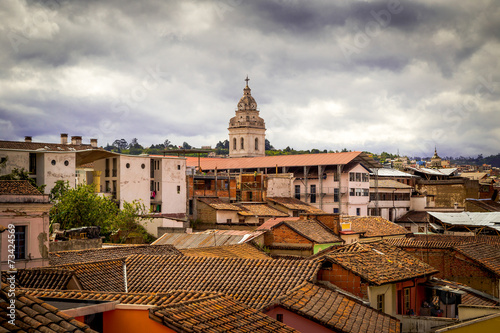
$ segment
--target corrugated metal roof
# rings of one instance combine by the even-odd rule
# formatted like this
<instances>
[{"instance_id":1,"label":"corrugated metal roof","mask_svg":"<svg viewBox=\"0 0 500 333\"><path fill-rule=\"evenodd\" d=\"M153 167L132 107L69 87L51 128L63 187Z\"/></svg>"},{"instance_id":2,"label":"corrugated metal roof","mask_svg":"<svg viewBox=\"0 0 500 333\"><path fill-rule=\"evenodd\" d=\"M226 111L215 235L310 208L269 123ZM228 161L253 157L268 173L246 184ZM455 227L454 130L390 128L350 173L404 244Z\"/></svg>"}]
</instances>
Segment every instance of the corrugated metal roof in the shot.
<instances>
[{"instance_id":1,"label":"corrugated metal roof","mask_svg":"<svg viewBox=\"0 0 500 333\"><path fill-rule=\"evenodd\" d=\"M193 166L197 167L199 161L201 169L206 170L215 170L216 168L220 170L233 169L248 169L282 167L313 166L322 165L344 165L350 162L355 161L362 163L367 167L378 167L381 165L365 153L359 152L345 152L343 153L304 154L302 155L285 155L241 158L208 158L186 157L187 161L187 166Z\"/></svg>"},{"instance_id":2,"label":"corrugated metal roof","mask_svg":"<svg viewBox=\"0 0 500 333\"><path fill-rule=\"evenodd\" d=\"M476 226L486 226L500 231L500 212L461 212L453 213L431 212L427 213L444 223L453 225Z\"/></svg>"},{"instance_id":3,"label":"corrugated metal roof","mask_svg":"<svg viewBox=\"0 0 500 333\"><path fill-rule=\"evenodd\" d=\"M256 232L247 230L245 231L232 232L232 230L226 230L231 233L223 233L211 231L208 231L200 233L167 233L163 235L152 244L155 245L160 245L169 244L174 246L179 249L195 248L216 246L238 244L245 242L265 232L263 231L256 231Z\"/></svg>"},{"instance_id":4,"label":"corrugated metal roof","mask_svg":"<svg viewBox=\"0 0 500 333\"><path fill-rule=\"evenodd\" d=\"M379 177L417 177L413 175L396 169L388 168L381 168L375 169L377 168L372 168L371 171L371 175L375 175L376 171Z\"/></svg>"}]
</instances>

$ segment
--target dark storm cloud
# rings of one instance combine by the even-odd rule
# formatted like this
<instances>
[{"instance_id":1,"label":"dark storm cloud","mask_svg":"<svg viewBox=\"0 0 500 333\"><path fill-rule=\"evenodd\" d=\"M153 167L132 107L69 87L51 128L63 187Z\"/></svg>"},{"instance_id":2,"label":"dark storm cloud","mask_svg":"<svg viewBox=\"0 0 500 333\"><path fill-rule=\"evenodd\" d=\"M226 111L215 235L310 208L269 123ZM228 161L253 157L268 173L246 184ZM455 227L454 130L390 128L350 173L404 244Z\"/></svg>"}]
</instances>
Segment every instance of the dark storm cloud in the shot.
<instances>
[{"instance_id":1,"label":"dark storm cloud","mask_svg":"<svg viewBox=\"0 0 500 333\"><path fill-rule=\"evenodd\" d=\"M101 145L119 138L138 138L143 145L162 142L167 138L175 144L212 145L227 138L227 125L242 94L245 76L249 74L252 91L267 125L269 138L275 147L364 150L402 152L424 156L431 154L435 145L453 153L474 154L480 146L483 153L496 153L500 138L494 133L500 120L495 102L499 99L498 57L499 53L498 31L500 12L494 1L468 1L447 4L428 1L328 1L269 0L265 1L221 0L189 1L23 1L6 0L0 15L0 48L0 139L21 139L25 135L34 135L36 140L57 140L60 132L98 138ZM354 48L346 55L345 45Z\"/></svg>"}]
</instances>

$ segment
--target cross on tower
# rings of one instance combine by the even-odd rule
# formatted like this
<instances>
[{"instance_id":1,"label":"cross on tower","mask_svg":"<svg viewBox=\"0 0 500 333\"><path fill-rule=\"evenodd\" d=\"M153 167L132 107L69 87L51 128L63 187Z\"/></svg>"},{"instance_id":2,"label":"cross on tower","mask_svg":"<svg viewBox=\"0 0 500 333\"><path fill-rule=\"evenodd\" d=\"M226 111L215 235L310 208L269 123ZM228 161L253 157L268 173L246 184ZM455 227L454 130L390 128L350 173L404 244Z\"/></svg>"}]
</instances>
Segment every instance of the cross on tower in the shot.
<instances>
[{"instance_id":1,"label":"cross on tower","mask_svg":"<svg viewBox=\"0 0 500 333\"><path fill-rule=\"evenodd\" d=\"M251 80L247 77L249 76L247 75L245 80L246 82L246 86L248 86L248 81Z\"/></svg>"}]
</instances>

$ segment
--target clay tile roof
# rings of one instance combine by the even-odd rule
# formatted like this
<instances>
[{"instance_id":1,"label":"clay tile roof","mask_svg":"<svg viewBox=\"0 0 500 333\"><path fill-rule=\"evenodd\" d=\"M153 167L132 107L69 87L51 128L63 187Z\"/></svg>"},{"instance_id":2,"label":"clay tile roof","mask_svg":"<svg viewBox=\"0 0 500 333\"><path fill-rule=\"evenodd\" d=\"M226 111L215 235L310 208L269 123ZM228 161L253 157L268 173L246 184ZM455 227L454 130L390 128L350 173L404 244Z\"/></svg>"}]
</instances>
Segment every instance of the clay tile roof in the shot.
<instances>
[{"instance_id":1,"label":"clay tile roof","mask_svg":"<svg viewBox=\"0 0 500 333\"><path fill-rule=\"evenodd\" d=\"M466 198L466 203L472 204L482 209L487 212L499 212L500 210L500 203L490 199L476 199Z\"/></svg>"},{"instance_id":2,"label":"clay tile roof","mask_svg":"<svg viewBox=\"0 0 500 333\"><path fill-rule=\"evenodd\" d=\"M79 145L67 144L47 143L35 142L13 141L4 141L0 140L0 149L28 150L54 151L69 151L78 150L101 149L99 148L93 147L89 144L83 144Z\"/></svg>"},{"instance_id":3,"label":"clay tile roof","mask_svg":"<svg viewBox=\"0 0 500 333\"><path fill-rule=\"evenodd\" d=\"M257 333L288 332L299 332L282 323L230 297L223 295L217 295L194 300L150 309L150 318L161 323L177 332L210 332L214 333L235 332L253 332Z\"/></svg>"},{"instance_id":4,"label":"clay tile roof","mask_svg":"<svg viewBox=\"0 0 500 333\"><path fill-rule=\"evenodd\" d=\"M111 291L120 292L125 291L124 272L124 264L125 260L123 259L117 259L101 261L65 265L60 267L74 271L81 285L84 290L101 291Z\"/></svg>"},{"instance_id":5,"label":"clay tile roof","mask_svg":"<svg viewBox=\"0 0 500 333\"><path fill-rule=\"evenodd\" d=\"M88 326L63 313L56 308L35 297L28 295L22 291L18 290L15 291L15 320L13 325L8 322L11 319L7 316L10 311L7 307L9 306L11 298L8 297L10 290L5 286L0 293L0 332L74 332L97 333Z\"/></svg>"},{"instance_id":6,"label":"clay tile roof","mask_svg":"<svg viewBox=\"0 0 500 333\"><path fill-rule=\"evenodd\" d=\"M342 216L341 218L343 222L351 221L351 231L358 233L364 233L364 237L373 237L388 236L405 235L411 233L403 227L378 216Z\"/></svg>"},{"instance_id":7,"label":"clay tile roof","mask_svg":"<svg viewBox=\"0 0 500 333\"><path fill-rule=\"evenodd\" d=\"M82 300L113 301L117 301L121 304L146 305L160 306L209 296L215 294L209 292L187 291L173 291L161 294L143 293L108 292L90 291L60 290L30 289L25 289L26 294L41 298L56 298Z\"/></svg>"},{"instance_id":8,"label":"clay tile roof","mask_svg":"<svg viewBox=\"0 0 500 333\"><path fill-rule=\"evenodd\" d=\"M249 305L256 308L268 303L280 294L286 292L306 280L313 280L319 270L320 262L304 261L270 260L252 259L175 256L134 255L126 259L128 283L128 292L152 292L159 293L174 290L191 290L221 292Z\"/></svg>"},{"instance_id":9,"label":"clay tile roof","mask_svg":"<svg viewBox=\"0 0 500 333\"><path fill-rule=\"evenodd\" d=\"M458 244L463 243L459 241L449 241L431 240L427 240L418 238L409 237L411 238L402 238L386 239L385 241L390 244L402 248L423 248L448 249Z\"/></svg>"},{"instance_id":10,"label":"clay tile roof","mask_svg":"<svg viewBox=\"0 0 500 333\"><path fill-rule=\"evenodd\" d=\"M42 195L42 193L34 186L27 180L0 180L0 195L4 194L19 195Z\"/></svg>"},{"instance_id":11,"label":"clay tile roof","mask_svg":"<svg viewBox=\"0 0 500 333\"><path fill-rule=\"evenodd\" d=\"M49 252L49 263L54 266L75 263L79 263L99 261L110 259L118 259L126 257L133 254L150 254L173 255L179 255L181 254L173 245L167 244L162 245L145 245L125 246L121 246L101 248L81 250L71 251Z\"/></svg>"},{"instance_id":12,"label":"clay tile roof","mask_svg":"<svg viewBox=\"0 0 500 333\"><path fill-rule=\"evenodd\" d=\"M335 332L340 332L365 333L377 327L376 332L380 332L395 333L400 332L400 322L399 320L380 311L375 310L356 299L348 296L340 289L336 288L328 288L321 286L315 285L309 282L305 282L271 303L266 309L276 306L280 306L299 315L307 318Z\"/></svg>"},{"instance_id":13,"label":"clay tile roof","mask_svg":"<svg viewBox=\"0 0 500 333\"><path fill-rule=\"evenodd\" d=\"M272 202L283 206L291 210L300 210L310 214L324 214L326 213L322 210L304 202L295 198L289 197L266 197L267 200Z\"/></svg>"},{"instance_id":14,"label":"clay tile roof","mask_svg":"<svg viewBox=\"0 0 500 333\"><path fill-rule=\"evenodd\" d=\"M352 272L372 284L379 285L398 282L426 275L430 275L438 272L437 270L407 252L382 241L366 243L355 243L324 254L321 258L325 258L341 266L345 269Z\"/></svg>"},{"instance_id":15,"label":"clay tile roof","mask_svg":"<svg viewBox=\"0 0 500 333\"><path fill-rule=\"evenodd\" d=\"M479 263L498 276L500 276L500 251L496 248L487 244L483 243L466 243L458 245L453 248L460 253Z\"/></svg>"},{"instance_id":16,"label":"clay tile roof","mask_svg":"<svg viewBox=\"0 0 500 333\"><path fill-rule=\"evenodd\" d=\"M200 248L182 249L181 252L186 256L218 257L231 258L259 259L272 260L266 253L247 243L242 244L228 245L221 246Z\"/></svg>"},{"instance_id":17,"label":"clay tile roof","mask_svg":"<svg viewBox=\"0 0 500 333\"><path fill-rule=\"evenodd\" d=\"M433 242L431 241L446 242L455 245L466 243L471 243L482 242L488 244L497 248L500 248L500 236L496 235L487 235L465 236L454 235L432 234L427 235L415 235L411 238L421 241L421 240L426 241Z\"/></svg>"},{"instance_id":18,"label":"clay tile roof","mask_svg":"<svg viewBox=\"0 0 500 333\"><path fill-rule=\"evenodd\" d=\"M318 244L333 243L343 242L344 241L335 234L328 228L321 223L315 220L288 220L282 222L298 233L314 242Z\"/></svg>"},{"instance_id":19,"label":"clay tile roof","mask_svg":"<svg viewBox=\"0 0 500 333\"><path fill-rule=\"evenodd\" d=\"M300 219L300 217L286 217L284 218L273 218L268 220L261 225L255 230L270 230L276 225L284 221L296 221Z\"/></svg>"},{"instance_id":20,"label":"clay tile roof","mask_svg":"<svg viewBox=\"0 0 500 333\"><path fill-rule=\"evenodd\" d=\"M233 204L222 201L220 198L216 197L205 197L203 198L198 198L198 201L202 202L217 210L226 210L239 211L242 209L241 208Z\"/></svg>"},{"instance_id":21,"label":"clay tile roof","mask_svg":"<svg viewBox=\"0 0 500 333\"><path fill-rule=\"evenodd\" d=\"M76 275L71 269L51 268L45 267L43 268L19 269L16 274L16 283L19 287L26 288L62 289L65 289L69 282ZM8 274L6 272L2 272L2 281L6 284L6 278Z\"/></svg>"},{"instance_id":22,"label":"clay tile roof","mask_svg":"<svg viewBox=\"0 0 500 333\"><path fill-rule=\"evenodd\" d=\"M290 215L271 207L266 203L239 203L241 204L237 204L237 206L241 207L249 213L251 214L249 215L265 216L282 217L286 217Z\"/></svg>"}]
</instances>

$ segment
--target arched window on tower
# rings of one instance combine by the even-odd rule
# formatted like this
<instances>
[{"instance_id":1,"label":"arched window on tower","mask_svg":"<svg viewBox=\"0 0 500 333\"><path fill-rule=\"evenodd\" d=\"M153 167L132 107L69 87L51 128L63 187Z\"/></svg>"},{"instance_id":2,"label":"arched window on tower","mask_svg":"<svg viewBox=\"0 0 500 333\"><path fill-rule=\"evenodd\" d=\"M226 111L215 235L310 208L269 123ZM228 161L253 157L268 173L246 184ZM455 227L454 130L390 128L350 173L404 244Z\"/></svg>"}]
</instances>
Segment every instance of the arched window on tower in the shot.
<instances>
[{"instance_id":1,"label":"arched window on tower","mask_svg":"<svg viewBox=\"0 0 500 333\"><path fill-rule=\"evenodd\" d=\"M244 149L244 138L241 138L241 149Z\"/></svg>"},{"instance_id":2,"label":"arched window on tower","mask_svg":"<svg viewBox=\"0 0 500 333\"><path fill-rule=\"evenodd\" d=\"M255 150L259 150L258 143L258 138L255 138Z\"/></svg>"},{"instance_id":3,"label":"arched window on tower","mask_svg":"<svg viewBox=\"0 0 500 333\"><path fill-rule=\"evenodd\" d=\"M236 138L233 138L233 150L236 150L237 148L237 142Z\"/></svg>"}]
</instances>

